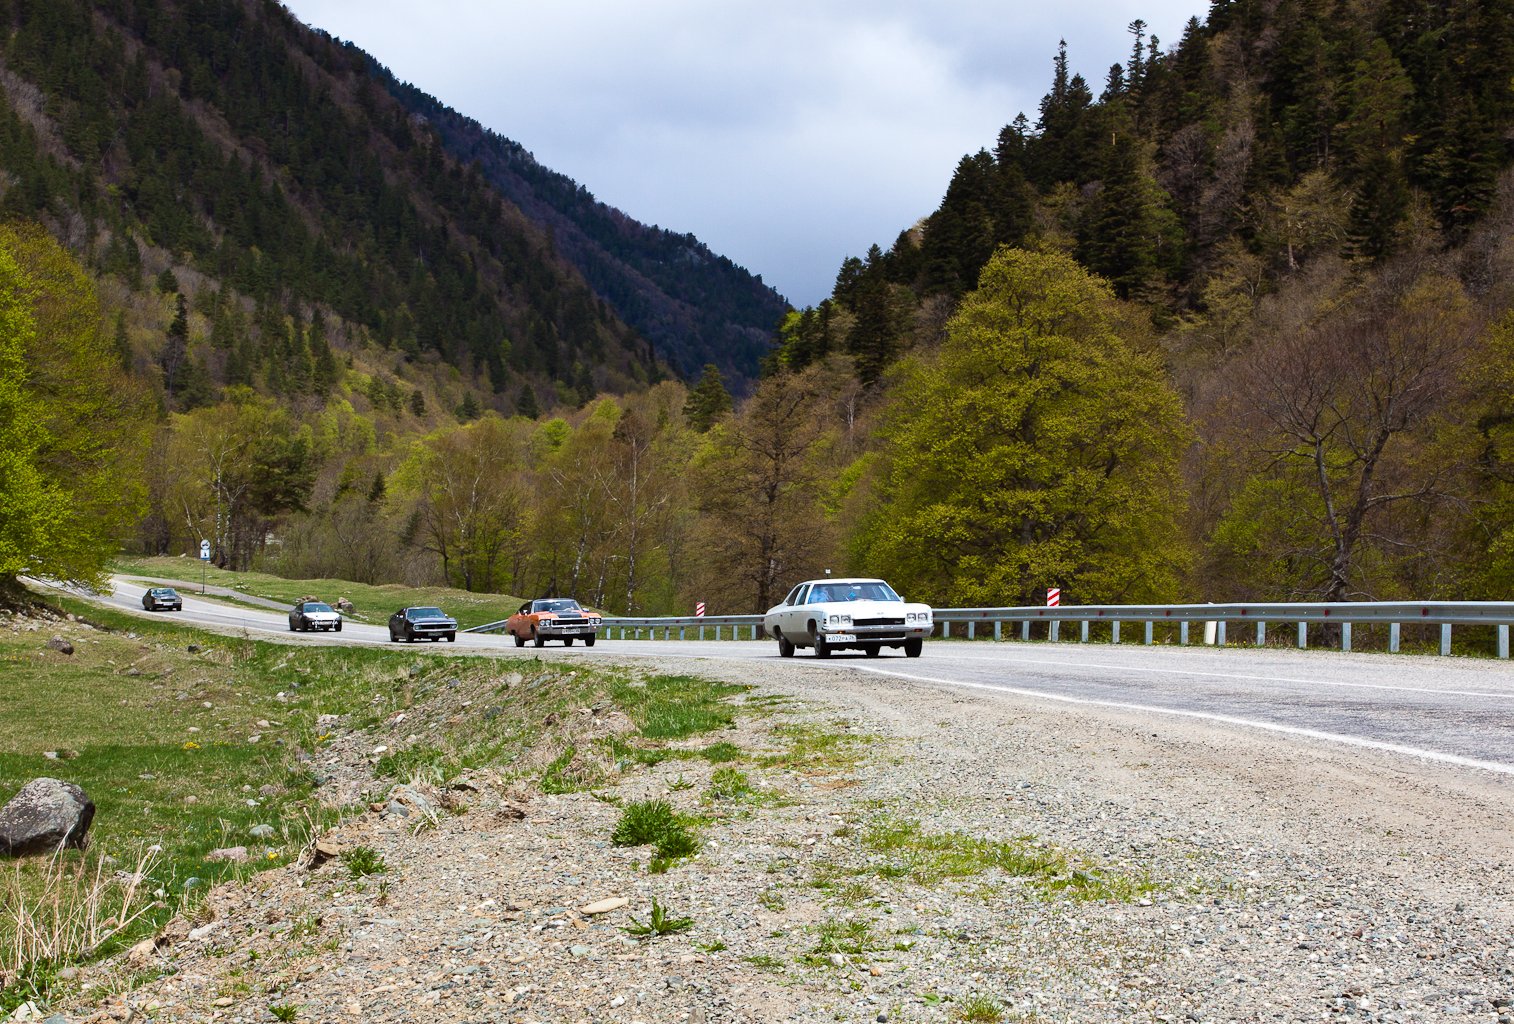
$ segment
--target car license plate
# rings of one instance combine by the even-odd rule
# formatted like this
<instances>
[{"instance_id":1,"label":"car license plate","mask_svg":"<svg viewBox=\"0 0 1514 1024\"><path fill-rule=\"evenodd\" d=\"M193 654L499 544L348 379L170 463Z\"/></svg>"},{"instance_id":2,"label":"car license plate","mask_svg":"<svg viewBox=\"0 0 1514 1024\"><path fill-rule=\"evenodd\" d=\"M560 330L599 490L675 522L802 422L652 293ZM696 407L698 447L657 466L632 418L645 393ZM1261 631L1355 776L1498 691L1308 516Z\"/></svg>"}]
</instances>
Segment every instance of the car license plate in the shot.
<instances>
[{"instance_id":1,"label":"car license plate","mask_svg":"<svg viewBox=\"0 0 1514 1024\"><path fill-rule=\"evenodd\" d=\"M829 643L852 643L856 642L857 638L855 634L843 633L824 634L825 640Z\"/></svg>"}]
</instances>

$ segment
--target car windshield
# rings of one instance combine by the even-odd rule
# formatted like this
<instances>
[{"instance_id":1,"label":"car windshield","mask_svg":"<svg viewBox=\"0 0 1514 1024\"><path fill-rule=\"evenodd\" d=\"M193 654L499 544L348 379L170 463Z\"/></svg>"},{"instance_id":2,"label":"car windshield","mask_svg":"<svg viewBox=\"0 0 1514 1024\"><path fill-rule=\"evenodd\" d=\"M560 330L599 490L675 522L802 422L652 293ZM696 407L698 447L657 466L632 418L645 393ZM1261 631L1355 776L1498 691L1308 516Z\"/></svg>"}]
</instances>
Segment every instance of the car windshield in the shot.
<instances>
[{"instance_id":1,"label":"car windshield","mask_svg":"<svg viewBox=\"0 0 1514 1024\"><path fill-rule=\"evenodd\" d=\"M409 608L406 613L406 617L412 620L426 618L438 618L445 617L439 608L433 607Z\"/></svg>"},{"instance_id":2,"label":"car windshield","mask_svg":"<svg viewBox=\"0 0 1514 1024\"><path fill-rule=\"evenodd\" d=\"M537 612L560 612L581 611L580 607L574 599L551 599L549 600L539 600L533 603L533 610Z\"/></svg>"},{"instance_id":3,"label":"car windshield","mask_svg":"<svg viewBox=\"0 0 1514 1024\"><path fill-rule=\"evenodd\" d=\"M810 592L808 603L868 601L898 602L902 600L888 584L880 581L866 581L862 582L842 582L817 585Z\"/></svg>"},{"instance_id":4,"label":"car windshield","mask_svg":"<svg viewBox=\"0 0 1514 1024\"><path fill-rule=\"evenodd\" d=\"M176 596L176 592L170 588L156 588L151 591L152 596L170 597Z\"/></svg>"},{"instance_id":5,"label":"car windshield","mask_svg":"<svg viewBox=\"0 0 1514 1024\"><path fill-rule=\"evenodd\" d=\"M319 602L306 602L303 609L308 612L332 612L333 610L329 605Z\"/></svg>"}]
</instances>

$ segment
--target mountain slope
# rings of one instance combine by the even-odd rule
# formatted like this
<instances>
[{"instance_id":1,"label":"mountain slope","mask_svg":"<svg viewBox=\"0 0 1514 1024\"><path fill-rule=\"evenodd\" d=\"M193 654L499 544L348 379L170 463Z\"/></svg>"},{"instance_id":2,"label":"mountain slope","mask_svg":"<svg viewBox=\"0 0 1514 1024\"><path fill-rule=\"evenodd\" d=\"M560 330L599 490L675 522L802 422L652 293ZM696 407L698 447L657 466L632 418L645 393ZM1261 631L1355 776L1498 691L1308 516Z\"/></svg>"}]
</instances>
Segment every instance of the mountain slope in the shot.
<instances>
[{"instance_id":1,"label":"mountain slope","mask_svg":"<svg viewBox=\"0 0 1514 1024\"><path fill-rule=\"evenodd\" d=\"M491 131L375 65L374 72L407 109L422 116L439 132L450 154L466 164L475 162L484 178L551 235L557 252L578 268L592 286L624 320L654 342L657 350L687 376L695 376L703 363L712 362L738 387L755 374L759 362L769 349L772 332L789 306L776 291L726 258L713 253L693 236L648 226L603 203L568 177L542 166L523 146Z\"/></svg>"},{"instance_id":2,"label":"mountain slope","mask_svg":"<svg viewBox=\"0 0 1514 1024\"><path fill-rule=\"evenodd\" d=\"M0 0L0 214L43 223L98 274L121 282L133 311L122 346L139 371L158 378L169 409L208 400L221 385L245 385L286 396L329 389L336 373L329 346L394 353L401 361L449 364L505 411L636 388L666 373L650 338L682 369L710 362L750 371L782 300L689 238L645 228L611 211L601 240L542 216L554 208L502 175L531 210L450 151L456 131L446 117L416 117L366 55L304 26L274 0ZM176 292L188 299L187 326L177 339L158 311ZM669 264L680 245L702 273L664 272L664 284L652 283L659 257ZM527 170L544 183L558 179L530 160ZM617 265L622 253L642 263L640 270ZM375 354L364 365L394 363ZM412 107L427 99L411 89Z\"/></svg>"}]
</instances>

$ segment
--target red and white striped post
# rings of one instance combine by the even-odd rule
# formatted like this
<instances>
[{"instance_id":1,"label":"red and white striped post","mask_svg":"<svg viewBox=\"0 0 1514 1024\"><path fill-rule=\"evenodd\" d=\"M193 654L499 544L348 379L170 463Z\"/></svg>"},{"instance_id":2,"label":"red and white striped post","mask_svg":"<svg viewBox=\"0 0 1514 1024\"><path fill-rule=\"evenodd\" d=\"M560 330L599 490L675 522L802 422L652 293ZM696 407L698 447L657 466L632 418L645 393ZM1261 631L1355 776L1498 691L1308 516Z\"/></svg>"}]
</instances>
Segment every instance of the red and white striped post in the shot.
<instances>
[{"instance_id":1,"label":"red and white striped post","mask_svg":"<svg viewBox=\"0 0 1514 1024\"><path fill-rule=\"evenodd\" d=\"M701 619L705 616L706 608L705 602L696 602L695 613L695 617ZM699 631L698 636L701 641L704 640L704 627L701 621L699 625Z\"/></svg>"},{"instance_id":2,"label":"red and white striped post","mask_svg":"<svg viewBox=\"0 0 1514 1024\"><path fill-rule=\"evenodd\" d=\"M1046 607L1058 607L1060 603L1060 596L1061 592L1059 588L1052 587L1047 589L1046 596Z\"/></svg>"}]
</instances>

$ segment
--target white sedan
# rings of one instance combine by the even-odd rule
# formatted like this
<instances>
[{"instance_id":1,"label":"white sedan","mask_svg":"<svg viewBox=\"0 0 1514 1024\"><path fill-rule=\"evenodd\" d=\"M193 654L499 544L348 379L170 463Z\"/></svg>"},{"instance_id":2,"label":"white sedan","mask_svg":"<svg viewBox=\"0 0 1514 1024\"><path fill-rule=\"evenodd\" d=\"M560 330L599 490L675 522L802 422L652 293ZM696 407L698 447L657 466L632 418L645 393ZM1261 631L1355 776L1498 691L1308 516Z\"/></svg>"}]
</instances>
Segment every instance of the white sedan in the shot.
<instances>
[{"instance_id":1,"label":"white sedan","mask_svg":"<svg viewBox=\"0 0 1514 1024\"><path fill-rule=\"evenodd\" d=\"M927 604L907 603L882 579L847 579L826 578L807 581L794 587L783 602L765 612L764 628L777 638L781 657L792 657L797 647L813 647L816 657L825 658L838 649L860 649L871 658L879 655L883 647L902 648L907 657L918 657L932 628L932 610Z\"/></svg>"}]
</instances>

